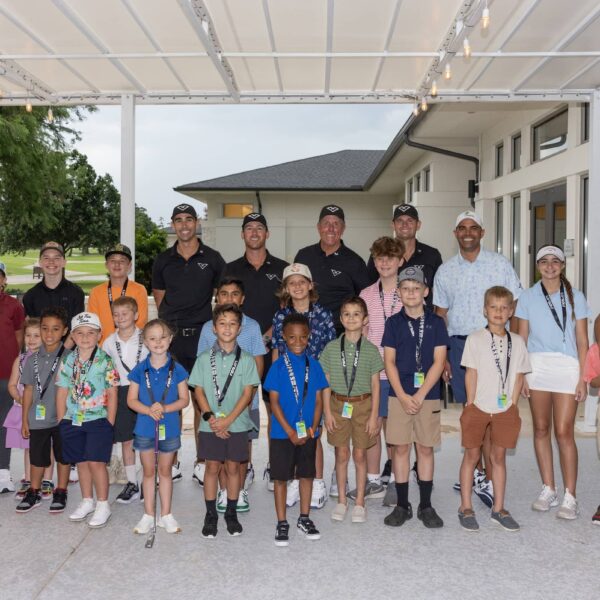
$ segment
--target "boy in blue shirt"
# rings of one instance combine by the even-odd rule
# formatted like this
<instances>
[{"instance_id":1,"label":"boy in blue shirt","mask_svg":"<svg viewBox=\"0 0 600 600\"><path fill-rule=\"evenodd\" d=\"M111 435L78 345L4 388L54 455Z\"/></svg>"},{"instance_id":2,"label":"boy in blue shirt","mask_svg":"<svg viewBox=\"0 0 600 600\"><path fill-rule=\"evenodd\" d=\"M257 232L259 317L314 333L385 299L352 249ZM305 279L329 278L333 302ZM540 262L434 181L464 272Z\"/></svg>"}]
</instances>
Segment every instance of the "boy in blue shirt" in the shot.
<instances>
[{"instance_id":1,"label":"boy in blue shirt","mask_svg":"<svg viewBox=\"0 0 600 600\"><path fill-rule=\"evenodd\" d=\"M313 481L316 474L316 444L322 412L322 390L329 386L319 362L306 354L310 329L308 319L303 315L294 313L285 317L282 328L287 350L271 367L265 380L264 387L269 393L271 408L274 418L271 425L269 458L272 478L275 483L275 505L278 521L276 529L275 542L276 546L287 546L289 542L289 525L286 518L287 481L297 476L300 481L300 514L297 524L298 529L310 540L320 540L320 535L309 515Z\"/></svg>"}]
</instances>

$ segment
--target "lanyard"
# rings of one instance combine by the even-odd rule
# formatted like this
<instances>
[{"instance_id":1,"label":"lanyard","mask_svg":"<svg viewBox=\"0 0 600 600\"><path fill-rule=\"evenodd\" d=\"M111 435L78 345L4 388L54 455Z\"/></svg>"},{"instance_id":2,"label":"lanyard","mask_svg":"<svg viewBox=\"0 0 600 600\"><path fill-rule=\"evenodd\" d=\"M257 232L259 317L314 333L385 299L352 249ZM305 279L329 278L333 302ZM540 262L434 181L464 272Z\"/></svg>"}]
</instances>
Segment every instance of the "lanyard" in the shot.
<instances>
[{"instance_id":1,"label":"lanyard","mask_svg":"<svg viewBox=\"0 0 600 600\"><path fill-rule=\"evenodd\" d=\"M345 351L345 334L342 334L340 343L341 349L341 360L344 377L347 388L347 395L351 397L351 391L353 387L356 375L360 352L360 349L362 341L362 337L357 341L353 362L350 380L348 380L347 365Z\"/></svg>"},{"instance_id":2,"label":"lanyard","mask_svg":"<svg viewBox=\"0 0 600 600\"><path fill-rule=\"evenodd\" d=\"M108 291L108 298L110 307L112 308L113 301L112 288L112 284L109 278L107 293ZM126 279L121 292L120 296L123 297L126 295L126 292L128 284L128 279Z\"/></svg>"},{"instance_id":3,"label":"lanyard","mask_svg":"<svg viewBox=\"0 0 600 600\"><path fill-rule=\"evenodd\" d=\"M50 382L55 372L59 362L65 349L62 344L48 374L42 388L40 377L38 358L39 360L39 351L34 353L33 360L33 364L35 379L36 390L37 390L40 402L47 391Z\"/></svg>"},{"instance_id":4,"label":"lanyard","mask_svg":"<svg viewBox=\"0 0 600 600\"><path fill-rule=\"evenodd\" d=\"M299 408L299 420L303 421L303 407L307 396L309 376L309 359L305 354L305 363L304 384L301 404L300 401L300 396L295 376L288 354L284 353L283 357L288 373L296 403Z\"/></svg>"},{"instance_id":5,"label":"lanyard","mask_svg":"<svg viewBox=\"0 0 600 600\"><path fill-rule=\"evenodd\" d=\"M418 339L417 344L415 350L415 359L418 372L422 372L422 346L424 334L424 325L425 315L423 314L419 319L419 324ZM407 324L410 331L412 337L415 338L415 333L412 322L409 320L407 320Z\"/></svg>"},{"instance_id":6,"label":"lanyard","mask_svg":"<svg viewBox=\"0 0 600 600\"><path fill-rule=\"evenodd\" d=\"M132 372L130 368L124 361L121 351L121 346L119 342L115 336L115 344L118 356L121 363L125 370L129 373ZM140 361L143 346L143 342L141 333L138 333L138 349L137 351L135 365L137 365Z\"/></svg>"},{"instance_id":7,"label":"lanyard","mask_svg":"<svg viewBox=\"0 0 600 600\"><path fill-rule=\"evenodd\" d=\"M499 353L495 343L494 337L492 332L490 330L491 340L491 347L496 365L500 378L502 389L502 393L505 394L506 385L508 378L511 357L512 347L512 339L510 334L507 330L507 344L506 367L506 371L503 376Z\"/></svg>"},{"instance_id":8,"label":"lanyard","mask_svg":"<svg viewBox=\"0 0 600 600\"><path fill-rule=\"evenodd\" d=\"M170 388L174 371L175 365L173 358L171 358L165 387L161 398L160 403L164 405L168 392ZM151 385L149 373L149 369L145 369L144 373L145 377L146 385L149 396L152 403L156 403L156 399L155 399Z\"/></svg>"},{"instance_id":9,"label":"lanyard","mask_svg":"<svg viewBox=\"0 0 600 600\"><path fill-rule=\"evenodd\" d=\"M222 390L219 388L217 380L217 373L215 356L216 354L214 348L211 348L210 353L210 360L211 372L215 396L218 404L218 408L220 409L234 374L240 361L241 349L239 345L238 345L236 350L235 357Z\"/></svg>"},{"instance_id":10,"label":"lanyard","mask_svg":"<svg viewBox=\"0 0 600 600\"><path fill-rule=\"evenodd\" d=\"M90 370L94 360L98 347L97 345L91 354L90 359L81 364L79 357L79 350L77 347L74 353L74 358L72 379L73 385L73 397L78 405L84 394L84 385L86 382L86 377Z\"/></svg>"},{"instance_id":11,"label":"lanyard","mask_svg":"<svg viewBox=\"0 0 600 600\"><path fill-rule=\"evenodd\" d=\"M563 335L563 342L565 342L567 315L565 292L563 283L561 283L560 288L560 296L562 312L563 321L562 325L559 319L558 315L547 291L544 285L540 281L540 285L546 301L556 323L560 329Z\"/></svg>"},{"instance_id":12,"label":"lanyard","mask_svg":"<svg viewBox=\"0 0 600 600\"><path fill-rule=\"evenodd\" d=\"M397 303L398 299L397 289L394 289L393 299L390 310L390 316L386 315L384 303L384 295L383 288L381 280L379 280L379 293L383 314L384 318L384 322L391 316L394 314L394 309Z\"/></svg>"}]
</instances>

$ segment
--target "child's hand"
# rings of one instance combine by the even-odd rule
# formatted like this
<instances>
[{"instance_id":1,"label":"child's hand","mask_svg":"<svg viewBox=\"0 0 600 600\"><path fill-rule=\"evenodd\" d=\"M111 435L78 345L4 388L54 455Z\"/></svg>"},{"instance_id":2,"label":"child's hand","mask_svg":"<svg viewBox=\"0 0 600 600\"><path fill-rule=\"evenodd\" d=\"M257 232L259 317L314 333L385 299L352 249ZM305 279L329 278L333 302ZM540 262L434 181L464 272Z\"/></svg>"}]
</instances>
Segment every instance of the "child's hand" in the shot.
<instances>
[{"instance_id":1,"label":"child's hand","mask_svg":"<svg viewBox=\"0 0 600 600\"><path fill-rule=\"evenodd\" d=\"M329 433L333 434L339 427L336 424L336 423L335 419L331 413L329 415L325 415L324 420L325 427Z\"/></svg>"},{"instance_id":2,"label":"child's hand","mask_svg":"<svg viewBox=\"0 0 600 600\"><path fill-rule=\"evenodd\" d=\"M295 446L304 445L306 442L308 438L306 437L302 438L299 438L296 431L292 431L292 433L287 435L288 436L290 440Z\"/></svg>"},{"instance_id":3,"label":"child's hand","mask_svg":"<svg viewBox=\"0 0 600 600\"><path fill-rule=\"evenodd\" d=\"M522 387L521 394L524 398L529 399L530 397L530 390L527 382L525 378Z\"/></svg>"},{"instance_id":4,"label":"child's hand","mask_svg":"<svg viewBox=\"0 0 600 600\"><path fill-rule=\"evenodd\" d=\"M405 395L399 399L401 403L402 407L407 414L412 415L416 414L419 408L415 401L413 396Z\"/></svg>"},{"instance_id":5,"label":"child's hand","mask_svg":"<svg viewBox=\"0 0 600 600\"><path fill-rule=\"evenodd\" d=\"M156 421L158 421L162 419L164 410L163 411L163 407L160 403L156 402L149 407L149 416Z\"/></svg>"},{"instance_id":6,"label":"child's hand","mask_svg":"<svg viewBox=\"0 0 600 600\"><path fill-rule=\"evenodd\" d=\"M22 423L21 434L24 439L28 439L30 437L30 433L28 423L25 421Z\"/></svg>"},{"instance_id":7,"label":"child's hand","mask_svg":"<svg viewBox=\"0 0 600 600\"><path fill-rule=\"evenodd\" d=\"M588 392L587 385L583 380L580 380L576 387L575 394L575 398L577 402L582 402L586 400Z\"/></svg>"},{"instance_id":8,"label":"child's hand","mask_svg":"<svg viewBox=\"0 0 600 600\"><path fill-rule=\"evenodd\" d=\"M369 437L373 438L377 436L379 432L379 425L377 415L371 415L368 420L365 428L365 432L369 435Z\"/></svg>"},{"instance_id":9,"label":"child's hand","mask_svg":"<svg viewBox=\"0 0 600 600\"><path fill-rule=\"evenodd\" d=\"M17 396L19 397L13 400L18 404L22 406L23 402L23 397L21 396Z\"/></svg>"},{"instance_id":10,"label":"child's hand","mask_svg":"<svg viewBox=\"0 0 600 600\"><path fill-rule=\"evenodd\" d=\"M212 419L209 421L212 431L220 437L223 437L219 434L227 433L229 428L230 424L227 418L215 418L214 423L210 424ZM226 436L229 437L229 435Z\"/></svg>"}]
</instances>

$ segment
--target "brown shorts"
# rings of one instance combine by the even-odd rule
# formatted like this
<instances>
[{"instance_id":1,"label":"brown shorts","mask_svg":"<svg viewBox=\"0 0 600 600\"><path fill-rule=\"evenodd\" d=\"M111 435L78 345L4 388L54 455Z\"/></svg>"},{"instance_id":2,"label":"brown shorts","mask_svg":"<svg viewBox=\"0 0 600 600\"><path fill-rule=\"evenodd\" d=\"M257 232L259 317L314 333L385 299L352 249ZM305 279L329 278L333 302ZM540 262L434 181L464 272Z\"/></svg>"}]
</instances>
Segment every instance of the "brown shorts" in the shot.
<instances>
[{"instance_id":1,"label":"brown shorts","mask_svg":"<svg viewBox=\"0 0 600 600\"><path fill-rule=\"evenodd\" d=\"M517 406L513 404L504 412L492 414L486 413L473 404L465 406L460 417L462 437L462 447L467 448L478 448L482 445L488 426L490 429L492 445L508 449L515 448L521 428L521 420Z\"/></svg>"},{"instance_id":2,"label":"brown shorts","mask_svg":"<svg viewBox=\"0 0 600 600\"><path fill-rule=\"evenodd\" d=\"M440 400L424 400L421 410L417 414L413 415L406 413L398 397L390 396L388 400L388 416L386 430L386 443L393 445L402 445L416 443L428 447L435 447L441 445L441 411Z\"/></svg>"},{"instance_id":3,"label":"brown shorts","mask_svg":"<svg viewBox=\"0 0 600 600\"><path fill-rule=\"evenodd\" d=\"M327 439L329 444L335 447L348 447L351 439L353 448L366 449L374 445L376 440L368 435L365 430L371 411L372 405L372 401L370 396L364 399L352 402L353 409L351 418L345 418L341 416L344 402L336 398L335 393L332 393L330 404L337 428L334 433L327 433Z\"/></svg>"}]
</instances>

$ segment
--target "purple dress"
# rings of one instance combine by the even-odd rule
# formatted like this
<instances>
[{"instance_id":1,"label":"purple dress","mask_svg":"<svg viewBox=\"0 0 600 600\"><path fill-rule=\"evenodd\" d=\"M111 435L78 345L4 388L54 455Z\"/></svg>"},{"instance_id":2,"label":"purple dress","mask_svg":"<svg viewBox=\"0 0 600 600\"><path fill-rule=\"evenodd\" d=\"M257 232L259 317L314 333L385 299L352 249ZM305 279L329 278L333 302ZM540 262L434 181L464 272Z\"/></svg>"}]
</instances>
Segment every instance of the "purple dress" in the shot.
<instances>
[{"instance_id":1,"label":"purple dress","mask_svg":"<svg viewBox=\"0 0 600 600\"><path fill-rule=\"evenodd\" d=\"M22 422L22 409L21 405L15 402L8 412L3 425L6 429L6 448L19 449L29 449L29 439L23 438L21 434ZM24 387L20 382L20 378L25 362L32 352L28 351L19 355L19 382L17 386L20 396L23 396Z\"/></svg>"}]
</instances>

